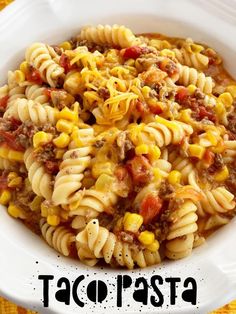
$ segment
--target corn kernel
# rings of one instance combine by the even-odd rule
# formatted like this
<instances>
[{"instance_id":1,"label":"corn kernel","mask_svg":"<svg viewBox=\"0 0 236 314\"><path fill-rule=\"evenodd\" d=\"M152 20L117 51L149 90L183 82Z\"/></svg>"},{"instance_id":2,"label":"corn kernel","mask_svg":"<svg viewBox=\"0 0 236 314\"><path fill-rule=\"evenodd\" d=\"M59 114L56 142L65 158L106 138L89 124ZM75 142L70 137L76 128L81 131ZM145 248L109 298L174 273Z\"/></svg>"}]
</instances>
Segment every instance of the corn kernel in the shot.
<instances>
[{"instance_id":1,"label":"corn kernel","mask_svg":"<svg viewBox=\"0 0 236 314\"><path fill-rule=\"evenodd\" d=\"M44 205L46 204L42 203L41 206L41 216L43 217L47 217L48 215L48 207Z\"/></svg>"},{"instance_id":2,"label":"corn kernel","mask_svg":"<svg viewBox=\"0 0 236 314\"><path fill-rule=\"evenodd\" d=\"M212 133L214 132L208 131L207 130L206 135L207 139L211 142L212 146L216 146L218 142L216 134Z\"/></svg>"},{"instance_id":3,"label":"corn kernel","mask_svg":"<svg viewBox=\"0 0 236 314\"><path fill-rule=\"evenodd\" d=\"M200 159L202 159L203 156L205 152L206 148L201 146L197 144L190 144L189 147L189 155L192 157L196 157Z\"/></svg>"},{"instance_id":4,"label":"corn kernel","mask_svg":"<svg viewBox=\"0 0 236 314\"><path fill-rule=\"evenodd\" d=\"M214 178L217 182L221 182L226 180L229 176L229 171L227 167L228 166L224 166L222 170L221 170L217 173L215 174Z\"/></svg>"},{"instance_id":5,"label":"corn kernel","mask_svg":"<svg viewBox=\"0 0 236 314\"><path fill-rule=\"evenodd\" d=\"M59 225L60 221L60 217L56 215L49 215L47 218L47 223L52 226L56 226Z\"/></svg>"},{"instance_id":6,"label":"corn kernel","mask_svg":"<svg viewBox=\"0 0 236 314\"><path fill-rule=\"evenodd\" d=\"M62 159L65 152L65 150L63 149L58 149L60 148L56 149L55 154L55 158L58 159Z\"/></svg>"},{"instance_id":7,"label":"corn kernel","mask_svg":"<svg viewBox=\"0 0 236 314\"><path fill-rule=\"evenodd\" d=\"M58 46L64 50L71 50L72 48L72 46L70 42L67 41L63 42Z\"/></svg>"},{"instance_id":8,"label":"corn kernel","mask_svg":"<svg viewBox=\"0 0 236 314\"><path fill-rule=\"evenodd\" d=\"M98 190L103 191L108 191L110 189L114 179L113 178L113 177L106 174L101 174L98 178L95 184L95 188Z\"/></svg>"},{"instance_id":9,"label":"corn kernel","mask_svg":"<svg viewBox=\"0 0 236 314\"><path fill-rule=\"evenodd\" d=\"M34 211L39 211L41 206L41 204L43 200L43 198L39 196L35 196L33 200L29 205L31 210Z\"/></svg>"},{"instance_id":10,"label":"corn kernel","mask_svg":"<svg viewBox=\"0 0 236 314\"><path fill-rule=\"evenodd\" d=\"M145 231L141 232L138 238L141 243L146 246L147 245L149 245L153 243L155 239L155 236L153 232L148 231Z\"/></svg>"},{"instance_id":11,"label":"corn kernel","mask_svg":"<svg viewBox=\"0 0 236 314\"><path fill-rule=\"evenodd\" d=\"M24 82L25 80L25 76L24 72L20 70L16 70L14 73L15 75L15 79L18 84Z\"/></svg>"},{"instance_id":12,"label":"corn kernel","mask_svg":"<svg viewBox=\"0 0 236 314\"><path fill-rule=\"evenodd\" d=\"M150 94L151 88L149 86L146 86L142 87L142 93L145 98L148 98L149 96L149 92Z\"/></svg>"},{"instance_id":13,"label":"corn kernel","mask_svg":"<svg viewBox=\"0 0 236 314\"><path fill-rule=\"evenodd\" d=\"M224 152L225 148L226 148L224 143L223 139L220 139L217 145L213 147L211 147L211 151L215 153L220 153Z\"/></svg>"},{"instance_id":14,"label":"corn kernel","mask_svg":"<svg viewBox=\"0 0 236 314\"><path fill-rule=\"evenodd\" d=\"M23 61L20 65L19 70L20 68L20 72L21 70L25 75L26 73L27 72L29 68L29 63L28 65L27 61Z\"/></svg>"},{"instance_id":15,"label":"corn kernel","mask_svg":"<svg viewBox=\"0 0 236 314\"><path fill-rule=\"evenodd\" d=\"M235 97L236 99L236 85L229 85L231 86L227 86L226 91L230 93L234 99Z\"/></svg>"},{"instance_id":16,"label":"corn kernel","mask_svg":"<svg viewBox=\"0 0 236 314\"><path fill-rule=\"evenodd\" d=\"M160 169L158 168L153 168L153 174L156 181L158 181L162 179L162 174L161 176Z\"/></svg>"},{"instance_id":17,"label":"corn kernel","mask_svg":"<svg viewBox=\"0 0 236 314\"><path fill-rule=\"evenodd\" d=\"M63 119L76 122L77 120L78 122L78 113L75 111L73 111L66 107L64 107L59 113L59 119Z\"/></svg>"},{"instance_id":18,"label":"corn kernel","mask_svg":"<svg viewBox=\"0 0 236 314\"><path fill-rule=\"evenodd\" d=\"M194 94L197 87L195 85L191 84L187 87L189 94L190 92L190 95Z\"/></svg>"},{"instance_id":19,"label":"corn kernel","mask_svg":"<svg viewBox=\"0 0 236 314\"><path fill-rule=\"evenodd\" d=\"M98 162L94 164L92 168L92 174L94 178L98 178L101 174L105 174L110 175L112 176L114 171L114 167L115 167L113 163L109 162Z\"/></svg>"},{"instance_id":20,"label":"corn kernel","mask_svg":"<svg viewBox=\"0 0 236 314\"><path fill-rule=\"evenodd\" d=\"M47 133L43 131L38 131L40 132L35 133L33 137L33 144L34 148L39 148L37 147L42 146L50 142L51 142L51 141L53 137L53 135L49 133Z\"/></svg>"},{"instance_id":21,"label":"corn kernel","mask_svg":"<svg viewBox=\"0 0 236 314\"><path fill-rule=\"evenodd\" d=\"M180 120L184 122L189 123L191 120L191 109L183 109L185 110L181 110L180 115Z\"/></svg>"},{"instance_id":22,"label":"corn kernel","mask_svg":"<svg viewBox=\"0 0 236 314\"><path fill-rule=\"evenodd\" d=\"M149 150L149 149L148 145L144 144L140 144L142 145L139 145L135 147L135 151L136 155L148 154Z\"/></svg>"},{"instance_id":23,"label":"corn kernel","mask_svg":"<svg viewBox=\"0 0 236 314\"><path fill-rule=\"evenodd\" d=\"M10 203L10 205L8 207L8 211L9 215L10 215L15 218L18 218L25 219L26 217L21 208L12 203Z\"/></svg>"},{"instance_id":24,"label":"corn kernel","mask_svg":"<svg viewBox=\"0 0 236 314\"><path fill-rule=\"evenodd\" d=\"M226 112L224 105L222 102L217 100L215 108L216 113L219 118Z\"/></svg>"},{"instance_id":25,"label":"corn kernel","mask_svg":"<svg viewBox=\"0 0 236 314\"><path fill-rule=\"evenodd\" d=\"M158 146L154 145L150 145L149 148L149 153L148 153L151 160L151 162L152 162L160 158L161 154L160 148Z\"/></svg>"},{"instance_id":26,"label":"corn kernel","mask_svg":"<svg viewBox=\"0 0 236 314\"><path fill-rule=\"evenodd\" d=\"M0 157L7 159L8 158L9 150L9 149L3 146L1 146L0 149Z\"/></svg>"},{"instance_id":27,"label":"corn kernel","mask_svg":"<svg viewBox=\"0 0 236 314\"><path fill-rule=\"evenodd\" d=\"M160 55L162 56L166 56L172 58L176 57L175 56L175 54L172 50L168 49L163 49L162 51L161 49Z\"/></svg>"},{"instance_id":28,"label":"corn kernel","mask_svg":"<svg viewBox=\"0 0 236 314\"><path fill-rule=\"evenodd\" d=\"M59 148L63 148L67 147L70 141L70 139L69 135L63 132L64 133L61 133L58 137L53 140L54 145Z\"/></svg>"},{"instance_id":29,"label":"corn kernel","mask_svg":"<svg viewBox=\"0 0 236 314\"><path fill-rule=\"evenodd\" d=\"M8 155L7 159L8 158L10 160L18 161L20 162L24 160L24 152L17 151L13 150L9 150Z\"/></svg>"},{"instance_id":30,"label":"corn kernel","mask_svg":"<svg viewBox=\"0 0 236 314\"><path fill-rule=\"evenodd\" d=\"M124 224L124 230L127 231L134 232L134 233L138 232L138 231L141 226L143 222L143 218L142 216L138 214L132 213L127 212L124 217L123 226Z\"/></svg>"},{"instance_id":31,"label":"corn kernel","mask_svg":"<svg viewBox=\"0 0 236 314\"><path fill-rule=\"evenodd\" d=\"M18 178L15 178L9 181L11 182L8 183L8 187L13 188L21 186L22 182L22 178L20 177L16 177Z\"/></svg>"},{"instance_id":32,"label":"corn kernel","mask_svg":"<svg viewBox=\"0 0 236 314\"><path fill-rule=\"evenodd\" d=\"M72 122L62 119L59 119L56 125L57 130L60 132L64 132L68 134L70 134L72 132L73 128L73 126L74 126Z\"/></svg>"},{"instance_id":33,"label":"corn kernel","mask_svg":"<svg viewBox=\"0 0 236 314\"><path fill-rule=\"evenodd\" d=\"M3 190L0 197L0 204L5 205L6 205L10 202L11 198L11 192L8 190Z\"/></svg>"},{"instance_id":34,"label":"corn kernel","mask_svg":"<svg viewBox=\"0 0 236 314\"><path fill-rule=\"evenodd\" d=\"M174 185L175 184L179 184L181 179L181 173L179 171L175 170L174 170L170 172L168 176L168 178L167 178L169 183Z\"/></svg>"},{"instance_id":35,"label":"corn kernel","mask_svg":"<svg viewBox=\"0 0 236 314\"><path fill-rule=\"evenodd\" d=\"M151 250L149 251L154 252L158 251L158 250L160 246L159 242L156 240L154 242L146 247L146 249Z\"/></svg>"},{"instance_id":36,"label":"corn kernel","mask_svg":"<svg viewBox=\"0 0 236 314\"><path fill-rule=\"evenodd\" d=\"M230 108L233 102L233 98L229 92L225 92L221 94L218 98L219 101L223 103L223 104L226 108Z\"/></svg>"}]
</instances>

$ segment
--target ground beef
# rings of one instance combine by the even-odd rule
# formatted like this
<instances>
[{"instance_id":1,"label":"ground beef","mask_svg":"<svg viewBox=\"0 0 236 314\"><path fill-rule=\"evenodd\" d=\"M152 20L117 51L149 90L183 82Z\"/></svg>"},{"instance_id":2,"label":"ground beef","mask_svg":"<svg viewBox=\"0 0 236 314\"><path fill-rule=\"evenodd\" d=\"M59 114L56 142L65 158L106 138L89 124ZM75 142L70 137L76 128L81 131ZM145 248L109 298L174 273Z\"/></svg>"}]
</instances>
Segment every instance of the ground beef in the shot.
<instances>
[{"instance_id":1,"label":"ground beef","mask_svg":"<svg viewBox=\"0 0 236 314\"><path fill-rule=\"evenodd\" d=\"M227 118L228 118L229 123L227 127L233 134L236 134L236 102L234 102L234 110L233 112L229 114Z\"/></svg>"},{"instance_id":2,"label":"ground beef","mask_svg":"<svg viewBox=\"0 0 236 314\"><path fill-rule=\"evenodd\" d=\"M49 143L45 145L44 144L43 149L36 151L34 156L37 161L40 162L45 163L47 161L54 161L55 157L54 145L51 143Z\"/></svg>"},{"instance_id":3,"label":"ground beef","mask_svg":"<svg viewBox=\"0 0 236 314\"><path fill-rule=\"evenodd\" d=\"M104 146L102 145L104 145L106 141L104 140L97 140L94 144L93 146L96 148L100 148Z\"/></svg>"},{"instance_id":4,"label":"ground beef","mask_svg":"<svg viewBox=\"0 0 236 314\"><path fill-rule=\"evenodd\" d=\"M214 157L214 161L212 165L208 168L208 172L209 174L213 174L218 171L222 169L224 167L224 163L223 158L221 154L216 153Z\"/></svg>"},{"instance_id":5,"label":"ground beef","mask_svg":"<svg viewBox=\"0 0 236 314\"><path fill-rule=\"evenodd\" d=\"M32 145L32 139L34 135L38 130L38 126L37 128L31 121L26 121L18 127L18 128L14 133L14 134L16 137L16 141L17 141L25 148L27 148Z\"/></svg>"},{"instance_id":6,"label":"ground beef","mask_svg":"<svg viewBox=\"0 0 236 314\"><path fill-rule=\"evenodd\" d=\"M126 231L121 231L118 236L119 239L124 242L129 243L130 243L130 244L134 242L134 235L132 233L124 232Z\"/></svg>"},{"instance_id":7,"label":"ground beef","mask_svg":"<svg viewBox=\"0 0 236 314\"><path fill-rule=\"evenodd\" d=\"M108 89L104 87L100 87L97 91L98 95L104 99L105 100L109 98L110 97L110 93Z\"/></svg>"},{"instance_id":8,"label":"ground beef","mask_svg":"<svg viewBox=\"0 0 236 314\"><path fill-rule=\"evenodd\" d=\"M97 44L84 39L85 40L81 40L78 36L77 38L73 38L71 39L72 45L74 49L80 46L86 46L90 52L99 51L100 53L104 53L107 49L111 48L111 46L105 45L99 45Z\"/></svg>"},{"instance_id":9,"label":"ground beef","mask_svg":"<svg viewBox=\"0 0 236 314\"><path fill-rule=\"evenodd\" d=\"M52 46L54 50L59 56L62 55L62 50L59 46L55 45L52 45Z\"/></svg>"},{"instance_id":10,"label":"ground beef","mask_svg":"<svg viewBox=\"0 0 236 314\"><path fill-rule=\"evenodd\" d=\"M167 182L162 182L160 186L159 193L160 198L164 199L168 197L170 194L174 192L174 189L172 185Z\"/></svg>"},{"instance_id":11,"label":"ground beef","mask_svg":"<svg viewBox=\"0 0 236 314\"><path fill-rule=\"evenodd\" d=\"M44 165L45 167L46 172L50 174L55 175L58 173L59 169L59 161L57 161L47 160Z\"/></svg>"},{"instance_id":12,"label":"ground beef","mask_svg":"<svg viewBox=\"0 0 236 314\"><path fill-rule=\"evenodd\" d=\"M230 174L228 178L225 182L226 186L229 190L229 191L235 195L236 195L236 162L235 162L230 166L229 171Z\"/></svg>"},{"instance_id":13,"label":"ground beef","mask_svg":"<svg viewBox=\"0 0 236 314\"><path fill-rule=\"evenodd\" d=\"M116 147L118 152L118 156L120 160L124 160L126 158L127 154L127 152L135 148L133 144L128 137L128 136L126 131L122 132L121 132L118 136L115 145Z\"/></svg>"},{"instance_id":14,"label":"ground beef","mask_svg":"<svg viewBox=\"0 0 236 314\"><path fill-rule=\"evenodd\" d=\"M204 99L205 97L204 93L200 90L197 88L195 91L194 96L198 99Z\"/></svg>"},{"instance_id":15,"label":"ground beef","mask_svg":"<svg viewBox=\"0 0 236 314\"><path fill-rule=\"evenodd\" d=\"M51 93L51 99L54 106L61 110L65 107L69 107L75 102L75 98L71 95L65 91L63 90L53 90Z\"/></svg>"}]
</instances>

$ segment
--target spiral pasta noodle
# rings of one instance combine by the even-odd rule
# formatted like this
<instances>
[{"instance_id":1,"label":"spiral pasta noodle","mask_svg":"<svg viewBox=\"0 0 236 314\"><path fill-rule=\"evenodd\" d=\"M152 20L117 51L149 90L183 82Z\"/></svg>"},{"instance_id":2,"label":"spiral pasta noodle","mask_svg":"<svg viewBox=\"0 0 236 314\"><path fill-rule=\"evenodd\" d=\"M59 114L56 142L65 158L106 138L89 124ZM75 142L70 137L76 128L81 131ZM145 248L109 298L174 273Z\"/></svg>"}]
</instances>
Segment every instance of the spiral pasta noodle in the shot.
<instances>
[{"instance_id":1,"label":"spiral pasta noodle","mask_svg":"<svg viewBox=\"0 0 236 314\"><path fill-rule=\"evenodd\" d=\"M57 205L60 204L67 204L70 202L70 198L76 191L80 189L81 185L81 181L83 178L83 173L87 166L88 167L91 159L90 155L91 151L91 147L80 147L82 148L77 148L69 150L63 155L63 160L60 166L60 170L57 175L55 179L54 189L52 197L53 202Z\"/></svg>"},{"instance_id":2,"label":"spiral pasta noodle","mask_svg":"<svg viewBox=\"0 0 236 314\"><path fill-rule=\"evenodd\" d=\"M187 86L191 84L196 85L199 89L205 93L211 93L214 86L214 82L213 82L211 77L207 77L204 73L200 72L199 72L194 68L179 64L178 66L179 70L179 78L178 83L182 84L185 86Z\"/></svg>"},{"instance_id":3,"label":"spiral pasta noodle","mask_svg":"<svg viewBox=\"0 0 236 314\"><path fill-rule=\"evenodd\" d=\"M21 99L17 99L14 103L10 108L5 111L4 117L6 118L10 116L23 122L27 121L31 121L37 125L42 125L46 123L50 123L54 125L56 123L58 114L58 110L57 109L47 105L43 105L32 100Z\"/></svg>"},{"instance_id":4,"label":"spiral pasta noodle","mask_svg":"<svg viewBox=\"0 0 236 314\"><path fill-rule=\"evenodd\" d=\"M169 259L177 259L185 257L191 254L194 238L193 234L197 231L198 227L196 223L198 217L196 213L197 208L192 201L185 201L176 211L173 215L175 217L169 217L175 222L170 225L169 232L167 236L166 250L165 253Z\"/></svg>"},{"instance_id":5,"label":"spiral pasta noodle","mask_svg":"<svg viewBox=\"0 0 236 314\"><path fill-rule=\"evenodd\" d=\"M111 26L107 25L103 26L104 25L99 25L96 27L90 26L84 27L81 31L80 35L81 39L85 39L89 41L93 42L97 44L104 44L114 46L118 46L122 48L124 48L132 46L137 44L141 42L140 41L132 32L132 31L124 26L119 26L115 24L115 25Z\"/></svg>"},{"instance_id":6,"label":"spiral pasta noodle","mask_svg":"<svg viewBox=\"0 0 236 314\"><path fill-rule=\"evenodd\" d=\"M152 265L160 262L160 257L158 252L153 253L144 251L145 252L136 252L131 249L127 243L123 243L119 241L115 235L107 230L107 229L100 226L97 219L94 219L89 222L84 230L79 233L76 237L77 242L79 247L78 254L80 254L80 248L88 248L95 258L104 258L105 262L109 264L113 256L115 260L120 266L125 266L130 269L134 268L134 263L137 263L139 267L144 267Z\"/></svg>"},{"instance_id":7,"label":"spiral pasta noodle","mask_svg":"<svg viewBox=\"0 0 236 314\"><path fill-rule=\"evenodd\" d=\"M42 235L45 240L48 244L50 246L60 253L64 255L64 256L68 256L70 254L73 242L75 242L75 236L69 230L64 227L53 227L46 223L45 219L41 219L40 222L40 226Z\"/></svg>"},{"instance_id":8,"label":"spiral pasta noodle","mask_svg":"<svg viewBox=\"0 0 236 314\"><path fill-rule=\"evenodd\" d=\"M27 149L24 155L24 160L26 167L28 171L28 176L29 180L32 185L32 188L35 194L39 196L43 196L46 199L51 199L52 193L51 178L49 174L45 172L43 165L36 161L35 160L33 154L33 149L29 148L30 149Z\"/></svg>"},{"instance_id":9,"label":"spiral pasta noodle","mask_svg":"<svg viewBox=\"0 0 236 314\"><path fill-rule=\"evenodd\" d=\"M55 59L56 53L52 53L52 48L48 48L45 44L41 43L35 43L29 47L26 52L25 58L28 63L33 65L35 68L39 70L42 77L44 81L48 83L51 87L56 87L57 82L59 77L63 75L64 71L64 69L54 61L53 56Z\"/></svg>"}]
</instances>

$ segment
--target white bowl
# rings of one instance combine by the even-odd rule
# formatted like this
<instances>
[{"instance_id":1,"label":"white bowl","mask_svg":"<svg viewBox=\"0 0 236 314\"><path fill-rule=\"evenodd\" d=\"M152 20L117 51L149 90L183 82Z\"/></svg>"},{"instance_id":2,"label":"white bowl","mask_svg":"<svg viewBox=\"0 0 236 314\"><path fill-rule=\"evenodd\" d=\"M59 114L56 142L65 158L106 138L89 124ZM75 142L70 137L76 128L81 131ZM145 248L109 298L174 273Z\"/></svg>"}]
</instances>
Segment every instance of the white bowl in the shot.
<instances>
[{"instance_id":1,"label":"white bowl","mask_svg":"<svg viewBox=\"0 0 236 314\"><path fill-rule=\"evenodd\" d=\"M38 237L32 233L18 221L11 219L1 207L0 214L0 294L13 301L23 306L38 310L42 313L73 314L76 310L82 313L102 313L106 312L135 313L139 311L146 313L180 313L184 314L199 313L203 314L236 298L236 252L235 248L236 228L236 223L235 219L228 225L217 232L201 247L194 250L191 257L175 262L166 262L159 266L134 271L93 268L89 268L72 259L60 257ZM124 24L137 33L148 32L157 32L174 36L185 37L191 37L195 40L209 45L215 48L225 58L225 65L232 75L236 76L236 66L235 62L236 44L235 38L236 8L235 0L229 0L222 3L218 0L201 1L183 0L121 0L117 1L105 0L96 1L56 0L17 0L0 13L0 83L4 83L8 70L15 68L23 57L24 49L31 43L35 41L42 41L50 43L57 43L70 37L78 32L81 26L88 24ZM134 285L135 279L141 276L149 280L154 275L160 275L164 279L168 277L181 277L182 282L178 284L176 305L170 305L170 299L169 284L166 283L159 287L164 295L164 303L161 309L153 307L150 303L150 296L154 294L153 290L149 289L149 301L147 306L134 301L132 296L135 289ZM57 279L63 276L67 278L72 282L80 275L85 275L85 279L78 289L80 295L86 303L84 307L80 308L71 300L70 306L56 301L55 296L57 289ZM89 282L96 279L106 282L108 289L108 296L104 302L95 304L89 300L85 293ZM182 301L183 281L191 275L197 282L197 306ZM123 308L116 307L116 277L120 274L131 275L133 283L131 287L126 289L123 294ZM50 308L43 308L42 299L42 281L38 280L38 275L55 275L55 280L50 283Z\"/></svg>"}]
</instances>

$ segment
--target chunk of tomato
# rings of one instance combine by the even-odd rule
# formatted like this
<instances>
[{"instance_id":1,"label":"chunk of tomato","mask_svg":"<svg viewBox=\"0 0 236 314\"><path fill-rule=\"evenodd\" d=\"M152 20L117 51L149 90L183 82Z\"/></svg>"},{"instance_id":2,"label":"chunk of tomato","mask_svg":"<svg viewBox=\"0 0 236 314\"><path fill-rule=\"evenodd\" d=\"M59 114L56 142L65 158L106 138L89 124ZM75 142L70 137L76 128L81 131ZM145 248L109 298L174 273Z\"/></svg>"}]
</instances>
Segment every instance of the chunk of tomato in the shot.
<instances>
[{"instance_id":1,"label":"chunk of tomato","mask_svg":"<svg viewBox=\"0 0 236 314\"><path fill-rule=\"evenodd\" d=\"M208 149L205 151L204 157L203 155L203 159L208 165L212 165L214 161L215 154Z\"/></svg>"},{"instance_id":2,"label":"chunk of tomato","mask_svg":"<svg viewBox=\"0 0 236 314\"><path fill-rule=\"evenodd\" d=\"M0 177L0 190L3 190L8 188L8 181L7 176L3 175L1 176Z\"/></svg>"},{"instance_id":3,"label":"chunk of tomato","mask_svg":"<svg viewBox=\"0 0 236 314\"><path fill-rule=\"evenodd\" d=\"M180 87L182 88L179 88L175 97L176 100L180 102L187 98L189 95L188 89L184 87Z\"/></svg>"},{"instance_id":4,"label":"chunk of tomato","mask_svg":"<svg viewBox=\"0 0 236 314\"><path fill-rule=\"evenodd\" d=\"M7 94L6 96L5 96L1 98L0 99L0 108L6 109L4 108L6 108L9 97Z\"/></svg>"},{"instance_id":5,"label":"chunk of tomato","mask_svg":"<svg viewBox=\"0 0 236 314\"><path fill-rule=\"evenodd\" d=\"M136 59L142 54L145 53L146 49L147 48L137 46L134 46L127 48L124 50L123 57L126 59L131 59L129 58Z\"/></svg>"},{"instance_id":6,"label":"chunk of tomato","mask_svg":"<svg viewBox=\"0 0 236 314\"><path fill-rule=\"evenodd\" d=\"M6 131L0 130L0 138L1 136L4 140L4 143L10 148L14 150L20 151L24 151L24 149L20 144L16 142L16 139L14 135Z\"/></svg>"},{"instance_id":7,"label":"chunk of tomato","mask_svg":"<svg viewBox=\"0 0 236 314\"><path fill-rule=\"evenodd\" d=\"M40 74L39 70L36 69L32 67L29 67L29 68L26 73L26 80L33 83L38 84L39 84L39 85L43 83L43 81Z\"/></svg>"},{"instance_id":8,"label":"chunk of tomato","mask_svg":"<svg viewBox=\"0 0 236 314\"><path fill-rule=\"evenodd\" d=\"M72 64L71 66L70 61L67 55L63 53L60 58L59 62L60 66L64 68L66 74L67 73L72 69Z\"/></svg>"},{"instance_id":9,"label":"chunk of tomato","mask_svg":"<svg viewBox=\"0 0 236 314\"><path fill-rule=\"evenodd\" d=\"M143 200L141 204L141 207L139 212L142 216L145 224L151 223L155 217L156 218L160 213L162 208L163 203L162 199L158 196L153 194L148 194Z\"/></svg>"},{"instance_id":10,"label":"chunk of tomato","mask_svg":"<svg viewBox=\"0 0 236 314\"><path fill-rule=\"evenodd\" d=\"M150 179L150 170L151 166L147 158L143 156L135 156L133 159L128 161L127 164L127 168L131 175L134 183L136 184L143 183L147 183Z\"/></svg>"}]
</instances>

